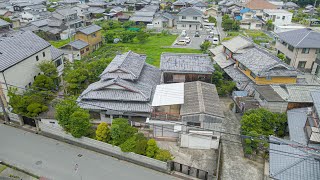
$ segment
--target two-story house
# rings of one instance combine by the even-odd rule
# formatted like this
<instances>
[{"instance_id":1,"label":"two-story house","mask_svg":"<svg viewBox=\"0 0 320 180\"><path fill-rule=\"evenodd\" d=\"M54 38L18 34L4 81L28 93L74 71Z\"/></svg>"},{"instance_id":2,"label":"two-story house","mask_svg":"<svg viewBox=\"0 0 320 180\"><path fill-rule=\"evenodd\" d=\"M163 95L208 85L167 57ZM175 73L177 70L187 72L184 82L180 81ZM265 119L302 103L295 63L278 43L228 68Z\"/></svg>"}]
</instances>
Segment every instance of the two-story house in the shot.
<instances>
[{"instance_id":1,"label":"two-story house","mask_svg":"<svg viewBox=\"0 0 320 180\"><path fill-rule=\"evenodd\" d=\"M195 81L201 81L211 83L211 78L214 71L213 64L210 58L207 54L194 54L184 53L186 54L180 53L162 53L160 63L160 70L162 71L161 82L164 83L190 82Z\"/></svg>"},{"instance_id":2,"label":"two-story house","mask_svg":"<svg viewBox=\"0 0 320 180\"><path fill-rule=\"evenodd\" d=\"M2 38L0 42L0 95L3 99L5 104L9 100L8 95L8 90L11 86L10 85L16 86L18 87L27 88L31 86L35 79L40 73L40 70L37 66L40 62L53 60L59 70L60 70L59 75L63 74L62 73L63 67L63 62L62 55L60 51L53 47L49 43L32 32L28 31L28 32L19 33L11 37ZM22 91L22 88L17 90Z\"/></svg>"},{"instance_id":3,"label":"two-story house","mask_svg":"<svg viewBox=\"0 0 320 180\"><path fill-rule=\"evenodd\" d=\"M84 27L78 30L75 35L75 40L80 40L89 44L90 50L90 52L97 50L102 44L102 40L101 27L97 25L89 25L91 26Z\"/></svg>"},{"instance_id":4,"label":"two-story house","mask_svg":"<svg viewBox=\"0 0 320 180\"><path fill-rule=\"evenodd\" d=\"M285 62L290 65L301 70L306 71L312 72L314 73L319 72L318 63L316 63L317 56L320 51L320 33L307 28L303 28L305 29L301 29L284 32L278 33L278 38L276 42L276 47L278 54L283 53L286 57Z\"/></svg>"},{"instance_id":5,"label":"two-story house","mask_svg":"<svg viewBox=\"0 0 320 180\"><path fill-rule=\"evenodd\" d=\"M61 30L65 30L69 27L73 29L75 29L79 28L83 26L83 22L82 21L77 15L77 11L73 9L69 8L61 8L63 9L58 9L52 13L52 17L51 17L49 22L49 26L55 26L61 29Z\"/></svg>"},{"instance_id":6,"label":"two-story house","mask_svg":"<svg viewBox=\"0 0 320 180\"><path fill-rule=\"evenodd\" d=\"M189 8L182 9L178 14L177 29L184 30L200 30L201 27L203 22L203 12L196 8L192 7L187 7Z\"/></svg>"},{"instance_id":7,"label":"two-story house","mask_svg":"<svg viewBox=\"0 0 320 180\"><path fill-rule=\"evenodd\" d=\"M247 29L251 29L258 30L262 29L262 21L257 18L255 14L255 12L248 8L244 8L239 11L240 13L240 15L235 17L236 20L240 20L240 28Z\"/></svg>"},{"instance_id":8,"label":"two-story house","mask_svg":"<svg viewBox=\"0 0 320 180\"><path fill-rule=\"evenodd\" d=\"M277 9L277 6L273 4L266 0L247 0L249 1L245 1L244 6L244 7L249 8L254 11L255 11L256 15L259 19L262 19L263 15L263 10L268 9Z\"/></svg>"},{"instance_id":9,"label":"two-story house","mask_svg":"<svg viewBox=\"0 0 320 180\"><path fill-rule=\"evenodd\" d=\"M282 9L266 9L264 10L263 11L263 19L266 23L268 20L272 20L273 24L276 26L281 26L291 24L292 19L293 15L294 14L290 12Z\"/></svg>"}]
</instances>

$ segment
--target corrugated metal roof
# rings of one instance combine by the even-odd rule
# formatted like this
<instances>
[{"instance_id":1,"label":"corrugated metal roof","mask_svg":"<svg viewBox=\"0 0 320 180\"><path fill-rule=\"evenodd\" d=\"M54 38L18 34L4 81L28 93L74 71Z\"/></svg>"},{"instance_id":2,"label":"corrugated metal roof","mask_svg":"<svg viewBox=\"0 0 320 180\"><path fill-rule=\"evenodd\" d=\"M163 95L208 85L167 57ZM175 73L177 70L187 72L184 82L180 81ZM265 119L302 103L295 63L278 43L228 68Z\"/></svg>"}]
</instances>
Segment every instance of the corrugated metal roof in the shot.
<instances>
[{"instance_id":1,"label":"corrugated metal roof","mask_svg":"<svg viewBox=\"0 0 320 180\"><path fill-rule=\"evenodd\" d=\"M20 33L12 37L4 38L0 40L0 71L3 71L12 66L24 60L30 56L33 55L50 46L50 43L49 43L33 33L29 31L21 33Z\"/></svg>"},{"instance_id":2,"label":"corrugated metal roof","mask_svg":"<svg viewBox=\"0 0 320 180\"><path fill-rule=\"evenodd\" d=\"M184 83L173 83L171 84L165 84L157 85L154 95L152 103L152 106L161 106L170 105L183 104L184 102Z\"/></svg>"},{"instance_id":3,"label":"corrugated metal roof","mask_svg":"<svg viewBox=\"0 0 320 180\"><path fill-rule=\"evenodd\" d=\"M198 54L178 53L162 53L161 56L160 65L160 69L165 72L166 71L182 72L199 73L208 73L210 74L214 72L213 64L210 58L207 54Z\"/></svg>"}]
</instances>

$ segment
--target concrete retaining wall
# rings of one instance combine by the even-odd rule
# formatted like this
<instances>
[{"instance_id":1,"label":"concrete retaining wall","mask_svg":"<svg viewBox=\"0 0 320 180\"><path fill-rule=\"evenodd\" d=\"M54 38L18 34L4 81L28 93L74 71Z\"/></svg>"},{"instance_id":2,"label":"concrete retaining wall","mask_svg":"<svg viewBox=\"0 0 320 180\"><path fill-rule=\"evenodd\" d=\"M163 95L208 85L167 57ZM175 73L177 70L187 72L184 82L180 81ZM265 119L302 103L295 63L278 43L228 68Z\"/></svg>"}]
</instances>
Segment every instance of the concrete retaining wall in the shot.
<instances>
[{"instance_id":1,"label":"concrete retaining wall","mask_svg":"<svg viewBox=\"0 0 320 180\"><path fill-rule=\"evenodd\" d=\"M113 146L110 144L102 142L92 139L85 137L79 138L75 138L69 134L66 134L61 128L53 127L48 126L43 123L39 122L39 126L41 130L41 134L46 136L52 138L62 141L85 148L91 150L110 156L136 164L162 172L169 173L171 168L170 167L170 163L164 162L144 156L130 152L129 153L123 152L122 152L120 148L116 146Z\"/></svg>"}]
</instances>

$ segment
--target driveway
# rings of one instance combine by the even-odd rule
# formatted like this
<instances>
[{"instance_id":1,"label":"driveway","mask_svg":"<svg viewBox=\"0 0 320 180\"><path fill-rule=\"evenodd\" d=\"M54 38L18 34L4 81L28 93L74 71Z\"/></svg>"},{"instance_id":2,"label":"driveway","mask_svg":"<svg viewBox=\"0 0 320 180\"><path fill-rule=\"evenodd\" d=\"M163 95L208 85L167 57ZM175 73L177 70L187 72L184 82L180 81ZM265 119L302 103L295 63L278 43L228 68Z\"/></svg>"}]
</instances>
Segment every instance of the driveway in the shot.
<instances>
[{"instance_id":1,"label":"driveway","mask_svg":"<svg viewBox=\"0 0 320 180\"><path fill-rule=\"evenodd\" d=\"M175 43L179 41L180 40L184 40L185 38L180 35L178 37L174 43L173 42L172 47L177 48L185 48L196 49L200 49L200 46L208 36L209 35L204 34L200 34L200 37L194 37L195 33L188 32L187 36L190 37L191 41L189 44L185 45L176 45ZM212 43L212 38L211 41Z\"/></svg>"},{"instance_id":2,"label":"driveway","mask_svg":"<svg viewBox=\"0 0 320 180\"><path fill-rule=\"evenodd\" d=\"M243 157L244 155L243 150L241 144L237 143L229 142L231 141L240 142L240 137L232 135L222 134L222 158L221 179L224 180L263 180L263 172L264 168L262 159L258 159L257 161L253 161ZM222 126L224 131L230 133L236 134L240 134L240 117L236 114L229 110L229 106L233 101L229 98L220 98L224 105L224 113L226 118L223 122Z\"/></svg>"},{"instance_id":3,"label":"driveway","mask_svg":"<svg viewBox=\"0 0 320 180\"><path fill-rule=\"evenodd\" d=\"M61 142L15 128L0 124L0 160L36 175L42 176L53 180L80 180L78 179L89 180L116 179L122 180L131 179L147 180L151 179L156 180L175 179L172 176L155 171L130 163L123 161L104 155Z\"/></svg>"}]
</instances>

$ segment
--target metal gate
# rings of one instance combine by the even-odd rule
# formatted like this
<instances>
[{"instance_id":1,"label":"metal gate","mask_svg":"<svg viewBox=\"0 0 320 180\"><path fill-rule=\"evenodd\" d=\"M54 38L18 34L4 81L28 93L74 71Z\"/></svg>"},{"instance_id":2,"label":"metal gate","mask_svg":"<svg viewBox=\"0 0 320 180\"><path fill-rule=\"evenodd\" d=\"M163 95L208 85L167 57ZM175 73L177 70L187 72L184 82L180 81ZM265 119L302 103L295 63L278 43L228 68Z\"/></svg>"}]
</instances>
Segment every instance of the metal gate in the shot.
<instances>
[{"instance_id":1,"label":"metal gate","mask_svg":"<svg viewBox=\"0 0 320 180\"><path fill-rule=\"evenodd\" d=\"M31 126L36 127L36 124L34 119L32 118L27 117L23 116L22 116L24 124L30 125Z\"/></svg>"}]
</instances>

